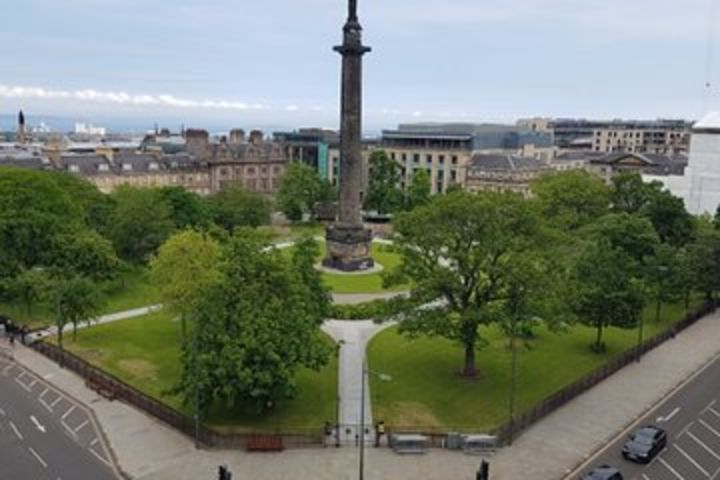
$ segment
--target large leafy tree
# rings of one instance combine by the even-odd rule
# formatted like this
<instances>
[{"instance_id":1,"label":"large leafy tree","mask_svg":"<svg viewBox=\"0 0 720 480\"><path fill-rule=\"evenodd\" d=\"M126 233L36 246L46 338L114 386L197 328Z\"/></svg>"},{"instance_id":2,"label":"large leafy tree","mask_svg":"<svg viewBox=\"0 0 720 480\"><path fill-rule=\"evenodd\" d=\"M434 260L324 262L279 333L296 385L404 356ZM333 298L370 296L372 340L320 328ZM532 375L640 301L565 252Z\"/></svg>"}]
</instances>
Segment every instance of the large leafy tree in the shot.
<instances>
[{"instance_id":1,"label":"large leafy tree","mask_svg":"<svg viewBox=\"0 0 720 480\"><path fill-rule=\"evenodd\" d=\"M425 169L417 169L414 173L411 179L411 182L407 189L405 197L405 209L410 210L426 204L430 201L431 191L431 181L429 175Z\"/></svg>"},{"instance_id":2,"label":"large leafy tree","mask_svg":"<svg viewBox=\"0 0 720 480\"><path fill-rule=\"evenodd\" d=\"M593 224L584 229L592 238L599 239L611 247L622 250L633 260L635 265L639 266L655 254L655 249L659 242L659 238L650 221L644 217L622 213L618 214L609 214L599 219ZM638 275L642 276L642 272L638 271Z\"/></svg>"},{"instance_id":3,"label":"large leafy tree","mask_svg":"<svg viewBox=\"0 0 720 480\"><path fill-rule=\"evenodd\" d=\"M693 274L695 286L700 291L705 293L706 299L711 300L715 299L717 294L720 290L720 229L714 227L708 222L701 222L698 231L696 240L687 247L688 253L688 264Z\"/></svg>"},{"instance_id":4,"label":"large leafy tree","mask_svg":"<svg viewBox=\"0 0 720 480\"><path fill-rule=\"evenodd\" d=\"M295 376L300 367L318 369L328 361L329 348L321 336L320 327L323 320L317 298L303 280L303 276L289 259L274 249L269 249L264 237L249 229L238 229L226 246L221 265L222 280L205 291L204 299L193 314L197 322L184 346L182 361L183 369L177 390L182 393L188 403L198 402L200 410L205 412L216 400L240 408L251 407L257 411L273 408L277 402L296 394Z\"/></svg>"},{"instance_id":5,"label":"large leafy tree","mask_svg":"<svg viewBox=\"0 0 720 480\"><path fill-rule=\"evenodd\" d=\"M196 194L178 186L171 186L159 188L158 193L160 198L169 208L172 221L177 229L196 228L206 226L209 221L209 214L203 200Z\"/></svg>"},{"instance_id":6,"label":"large leafy tree","mask_svg":"<svg viewBox=\"0 0 720 480\"><path fill-rule=\"evenodd\" d=\"M77 328L80 323L92 321L98 314L102 301L102 297L98 288L91 280L83 277L73 277L56 281L52 298L55 309L55 318L58 331L58 345L63 349L63 332L66 325L71 324L73 328L73 340L76 340Z\"/></svg>"},{"instance_id":7,"label":"large leafy tree","mask_svg":"<svg viewBox=\"0 0 720 480\"><path fill-rule=\"evenodd\" d=\"M400 179L400 168L397 162L389 158L385 151L381 150L376 150L371 153L369 160L369 184L364 206L365 210L373 210L383 214L395 212L402 207L403 197L403 193L399 187Z\"/></svg>"},{"instance_id":8,"label":"large leafy tree","mask_svg":"<svg viewBox=\"0 0 720 480\"><path fill-rule=\"evenodd\" d=\"M270 223L271 205L269 200L259 194L245 190L241 185L234 185L219 192L208 199L211 215L216 224L231 232L238 227L256 227Z\"/></svg>"},{"instance_id":9,"label":"large leafy tree","mask_svg":"<svg viewBox=\"0 0 720 480\"><path fill-rule=\"evenodd\" d=\"M111 216L110 237L120 257L129 262L139 264L147 262L150 258L173 231L175 227L171 216L171 212L166 203L161 200L157 190L123 186L113 191L113 198L115 202L115 208Z\"/></svg>"},{"instance_id":10,"label":"large leafy tree","mask_svg":"<svg viewBox=\"0 0 720 480\"><path fill-rule=\"evenodd\" d=\"M420 308L407 310L403 315L400 325L401 332L411 336L418 335L441 336L460 342L464 350L463 374L469 377L476 376L475 350L484 343L479 327L498 321L499 317L490 313L494 302L503 301L507 282L512 272L511 264L517 256L524 255L538 247L540 233L539 220L520 195L508 193L482 192L478 194L459 192L449 195L437 196L428 204L398 217L395 228L397 234L396 245L403 259L397 271L388 278L388 283L398 283L408 279L412 280L411 303L443 299Z\"/></svg>"},{"instance_id":11,"label":"large leafy tree","mask_svg":"<svg viewBox=\"0 0 720 480\"><path fill-rule=\"evenodd\" d=\"M186 335L186 322L202 300L206 291L220 279L219 264L220 247L217 241L208 235L191 230L187 230L171 236L160 248L156 257L151 260L151 278L161 294L163 304L181 318L183 339Z\"/></svg>"},{"instance_id":12,"label":"large leafy tree","mask_svg":"<svg viewBox=\"0 0 720 480\"><path fill-rule=\"evenodd\" d=\"M592 350L599 353L606 349L603 339L603 332L607 327L634 328L638 325L645 301L643 287L636 277L636 260L620 248L615 248L605 242L596 242L587 248L579 258L575 267L570 300L570 304L580 323L596 328L596 338L592 346Z\"/></svg>"},{"instance_id":13,"label":"large leafy tree","mask_svg":"<svg viewBox=\"0 0 720 480\"><path fill-rule=\"evenodd\" d=\"M582 170L571 170L551 174L543 175L532 183L531 188L541 212L549 220L559 227L566 230L573 230L589 224L609 211L611 190L601 179Z\"/></svg>"},{"instance_id":14,"label":"large leafy tree","mask_svg":"<svg viewBox=\"0 0 720 480\"><path fill-rule=\"evenodd\" d=\"M53 242L56 236L79 228L83 220L83 210L44 172L39 172L23 169L0 167L0 276L11 277L23 270L51 264L53 260Z\"/></svg>"},{"instance_id":15,"label":"large leafy tree","mask_svg":"<svg viewBox=\"0 0 720 480\"><path fill-rule=\"evenodd\" d=\"M277 196L277 200L281 211L286 215L288 219L294 222L301 221L304 214L312 212L316 202L321 200L326 188L324 183L315 169L304 163L297 161L290 163L283 176L280 185Z\"/></svg>"},{"instance_id":16,"label":"large leafy tree","mask_svg":"<svg viewBox=\"0 0 720 480\"><path fill-rule=\"evenodd\" d=\"M50 285L50 278L47 272L40 268L35 268L24 270L14 277L9 279L4 282L3 291L3 296L9 300L18 302L24 305L27 316L32 318L32 309L33 305L42 300L45 296Z\"/></svg>"},{"instance_id":17,"label":"large leafy tree","mask_svg":"<svg viewBox=\"0 0 720 480\"><path fill-rule=\"evenodd\" d=\"M677 301L685 297L689 290L685 286L692 283L688 280L684 251L676 249L667 244L659 244L654 255L649 259L646 266L647 290L649 298L655 302L655 321L659 322L663 303L667 303Z\"/></svg>"},{"instance_id":18,"label":"large leafy tree","mask_svg":"<svg viewBox=\"0 0 720 480\"><path fill-rule=\"evenodd\" d=\"M100 192L97 187L84 178L65 172L48 172L46 173L60 189L64 191L81 210L83 219L86 225L92 229L103 235L107 234L112 211L114 207L112 196Z\"/></svg>"},{"instance_id":19,"label":"large leafy tree","mask_svg":"<svg viewBox=\"0 0 720 480\"><path fill-rule=\"evenodd\" d=\"M93 230L78 230L65 234L58 235L53 242L54 256L52 264L54 272L61 276L83 276L97 282L114 279L120 271L120 262L110 241L103 237Z\"/></svg>"},{"instance_id":20,"label":"large leafy tree","mask_svg":"<svg viewBox=\"0 0 720 480\"><path fill-rule=\"evenodd\" d=\"M695 231L695 223L692 216L687 211L681 198L676 197L659 182L644 182L639 174L626 172L620 174L613 178L612 202L614 211L640 215L650 219L662 242L668 243L676 247L683 246L693 239Z\"/></svg>"}]
</instances>

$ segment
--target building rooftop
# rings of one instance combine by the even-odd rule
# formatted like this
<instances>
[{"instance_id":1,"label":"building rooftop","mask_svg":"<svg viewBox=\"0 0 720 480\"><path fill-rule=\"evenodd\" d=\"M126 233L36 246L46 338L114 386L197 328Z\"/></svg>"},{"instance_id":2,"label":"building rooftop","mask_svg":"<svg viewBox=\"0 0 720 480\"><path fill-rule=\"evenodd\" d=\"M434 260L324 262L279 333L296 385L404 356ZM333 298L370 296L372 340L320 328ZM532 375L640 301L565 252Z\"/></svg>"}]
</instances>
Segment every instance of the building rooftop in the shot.
<instances>
[{"instance_id":1,"label":"building rooftop","mask_svg":"<svg viewBox=\"0 0 720 480\"><path fill-rule=\"evenodd\" d=\"M720 133L720 112L709 112L701 119L693 125L693 131L717 131L717 133Z\"/></svg>"},{"instance_id":2,"label":"building rooftop","mask_svg":"<svg viewBox=\"0 0 720 480\"><path fill-rule=\"evenodd\" d=\"M488 154L474 154L470 163L469 170L496 170L509 171L530 170L532 171L539 170L543 167L543 163L535 158L510 155Z\"/></svg>"}]
</instances>

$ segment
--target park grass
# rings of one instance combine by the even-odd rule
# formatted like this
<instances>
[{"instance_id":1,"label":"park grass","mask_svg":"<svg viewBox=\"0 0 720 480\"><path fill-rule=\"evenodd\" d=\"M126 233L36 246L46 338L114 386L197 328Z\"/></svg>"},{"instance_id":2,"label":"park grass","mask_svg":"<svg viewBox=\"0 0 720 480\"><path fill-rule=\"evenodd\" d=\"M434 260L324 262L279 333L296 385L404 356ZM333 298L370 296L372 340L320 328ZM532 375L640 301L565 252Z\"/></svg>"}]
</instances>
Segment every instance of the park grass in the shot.
<instances>
[{"instance_id":1,"label":"park grass","mask_svg":"<svg viewBox=\"0 0 720 480\"><path fill-rule=\"evenodd\" d=\"M342 294L352 294L371 293L394 292L405 291L409 289L409 285L399 285L388 288L383 288L383 276L386 272L390 272L401 263L401 256L393 251L393 245L389 245L373 242L371 246L371 255L375 261L383 266L384 270L380 272L368 274L356 274L348 275L334 274L323 272L322 277L325 284L333 293ZM319 247L318 263L326 256L326 245L322 242L318 242ZM282 250L288 255L292 254L293 247L289 247Z\"/></svg>"},{"instance_id":2,"label":"park grass","mask_svg":"<svg viewBox=\"0 0 720 480\"><path fill-rule=\"evenodd\" d=\"M179 397L167 393L179 380L181 369L180 362L181 342L180 324L167 313L162 311L148 315L92 327L78 331L78 339L74 343L68 335L63 345L66 349L114 375L127 383L170 406L191 415L190 410L183 405ZM318 372L303 368L297 375L298 395L296 399L280 402L273 412L260 416L245 412L240 408L231 409L223 405L215 405L205 422L219 430L232 432L253 431L318 429L327 421L332 421L335 417L337 386L337 359L333 356L329 364Z\"/></svg>"},{"instance_id":3,"label":"park grass","mask_svg":"<svg viewBox=\"0 0 720 480\"><path fill-rule=\"evenodd\" d=\"M372 376L371 383L374 418L396 427L439 427L445 430L474 431L490 431L508 420L511 356L507 346L507 340L496 327L484 328L483 335L489 342L488 346L477 353L478 378L474 380L463 379L458 375L463 363L463 350L458 344L442 338L422 338L410 340L398 334L397 327L393 327L377 335L371 342L368 352L370 366L373 370L391 375L392 382L383 382ZM595 337L595 329L583 326L574 326L567 333L555 334L541 327L527 349L519 350L518 363L516 413L527 411L543 399L601 366L636 344L638 330L607 329L603 335L608 351L602 355L591 352L590 347ZM656 335L680 320L685 312L681 305L671 305L664 308L660 322L655 322L653 307L645 310L645 338Z\"/></svg>"},{"instance_id":4,"label":"park grass","mask_svg":"<svg viewBox=\"0 0 720 480\"><path fill-rule=\"evenodd\" d=\"M297 240L303 236L309 235L313 237L324 236L325 232L325 226L318 222L311 221L296 224L284 225L271 225L258 227L259 231L267 233L271 236L273 243L279 243Z\"/></svg>"},{"instance_id":5,"label":"park grass","mask_svg":"<svg viewBox=\"0 0 720 480\"><path fill-rule=\"evenodd\" d=\"M119 278L103 286L103 301L99 313L101 315L129 310L156 304L160 301L158 291L150 282L148 269L141 267L134 267L120 274ZM29 315L23 305L0 302L0 313L7 315L18 325L26 325L33 329L43 328L55 324L54 313L51 305L47 302L38 302L32 306L32 310Z\"/></svg>"}]
</instances>

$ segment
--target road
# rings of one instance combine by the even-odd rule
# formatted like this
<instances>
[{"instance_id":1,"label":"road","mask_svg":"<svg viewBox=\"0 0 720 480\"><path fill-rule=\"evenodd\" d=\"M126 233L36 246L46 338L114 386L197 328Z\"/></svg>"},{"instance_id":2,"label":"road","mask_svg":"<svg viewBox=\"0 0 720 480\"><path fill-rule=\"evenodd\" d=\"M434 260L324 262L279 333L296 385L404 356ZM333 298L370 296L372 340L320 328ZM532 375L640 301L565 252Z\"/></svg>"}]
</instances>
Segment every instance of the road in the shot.
<instances>
[{"instance_id":1,"label":"road","mask_svg":"<svg viewBox=\"0 0 720 480\"><path fill-rule=\"evenodd\" d=\"M720 356L689 379L659 405L634 423L578 469L566 478L573 479L597 465L608 464L619 468L626 480L720 480ZM668 437L667 447L648 465L640 465L623 459L620 452L630 433L639 425L655 425L666 430Z\"/></svg>"},{"instance_id":2,"label":"road","mask_svg":"<svg viewBox=\"0 0 720 480\"><path fill-rule=\"evenodd\" d=\"M0 479L59 480L115 480L119 478L112 465L112 460L105 442L92 417L85 407L17 364L0 357Z\"/></svg>"}]
</instances>

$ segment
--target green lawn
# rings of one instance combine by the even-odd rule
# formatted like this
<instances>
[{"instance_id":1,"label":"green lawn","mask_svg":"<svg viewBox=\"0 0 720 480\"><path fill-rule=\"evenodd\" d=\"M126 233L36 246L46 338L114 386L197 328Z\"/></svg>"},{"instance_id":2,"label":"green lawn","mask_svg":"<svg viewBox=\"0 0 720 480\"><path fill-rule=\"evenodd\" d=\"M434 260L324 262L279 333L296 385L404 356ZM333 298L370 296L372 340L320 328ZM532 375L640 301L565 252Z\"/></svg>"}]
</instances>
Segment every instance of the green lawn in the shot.
<instances>
[{"instance_id":1,"label":"green lawn","mask_svg":"<svg viewBox=\"0 0 720 480\"><path fill-rule=\"evenodd\" d=\"M179 398L164 393L176 383L180 373L179 357L181 340L179 323L162 311L150 315L98 326L78 331L78 342L72 342L70 334L66 336L65 348L108 371L124 381L174 407L189 412L183 407ZM329 365L319 372L303 369L298 376L299 394L297 398L280 404L273 413L261 416L244 413L239 409L232 409L219 405L213 408L207 423L228 431L320 428L326 420L331 421L335 418L337 383L337 360L333 357Z\"/></svg>"},{"instance_id":2,"label":"green lawn","mask_svg":"<svg viewBox=\"0 0 720 480\"><path fill-rule=\"evenodd\" d=\"M375 419L384 419L389 425L411 427L439 427L452 430L487 431L507 421L510 380L510 353L507 347L507 341L496 328L486 329L483 334L490 342L488 347L478 352L477 363L480 374L477 380L462 379L456 374L462 367L463 351L456 343L440 338L408 340L397 333L398 328L394 327L379 334L370 344L368 355L371 369L392 375L392 382L382 382L372 376L373 413ZM521 412L598 367L623 351L635 345L637 341L637 330L608 329L603 335L609 349L606 354L598 355L591 352L589 347L594 339L595 329L576 325L570 332L555 335L542 328L529 350L520 350L516 412ZM658 333L680 319L685 310L679 306L665 307L660 323L654 322L654 309L648 308L646 312L645 335L650 336Z\"/></svg>"},{"instance_id":3,"label":"green lawn","mask_svg":"<svg viewBox=\"0 0 720 480\"><path fill-rule=\"evenodd\" d=\"M303 223L287 225L278 225L262 226L257 229L260 231L266 232L270 234L274 242L285 242L299 239L302 235L310 235L314 237L319 236L324 236L325 232L325 227L321 223L313 222L307 222Z\"/></svg>"},{"instance_id":4,"label":"green lawn","mask_svg":"<svg viewBox=\"0 0 720 480\"><path fill-rule=\"evenodd\" d=\"M403 291L409 288L407 285L401 285L388 289L384 289L382 285L383 272L389 272L400 264L401 258L398 254L394 253L392 245L386 245L374 242L371 247L371 254L374 260L379 263L384 267L384 271L380 273L352 275L346 275L323 273L322 276L325 283L334 293L349 294L356 293L377 293L384 292ZM318 257L318 263L326 256L326 250L324 242L319 242L320 249L320 253ZM288 254L292 253L292 247L291 247L282 250Z\"/></svg>"},{"instance_id":5,"label":"green lawn","mask_svg":"<svg viewBox=\"0 0 720 480\"><path fill-rule=\"evenodd\" d=\"M114 313L155 304L159 302L159 295L157 291L150 283L148 272L146 269L138 267L122 274L120 278L104 286L104 300L99 314ZM0 312L9 316L17 323L28 325L32 328L41 328L53 324L54 318L51 306L45 302L41 302L33 306L31 314L29 316L24 306L14 304L0 303Z\"/></svg>"}]
</instances>

